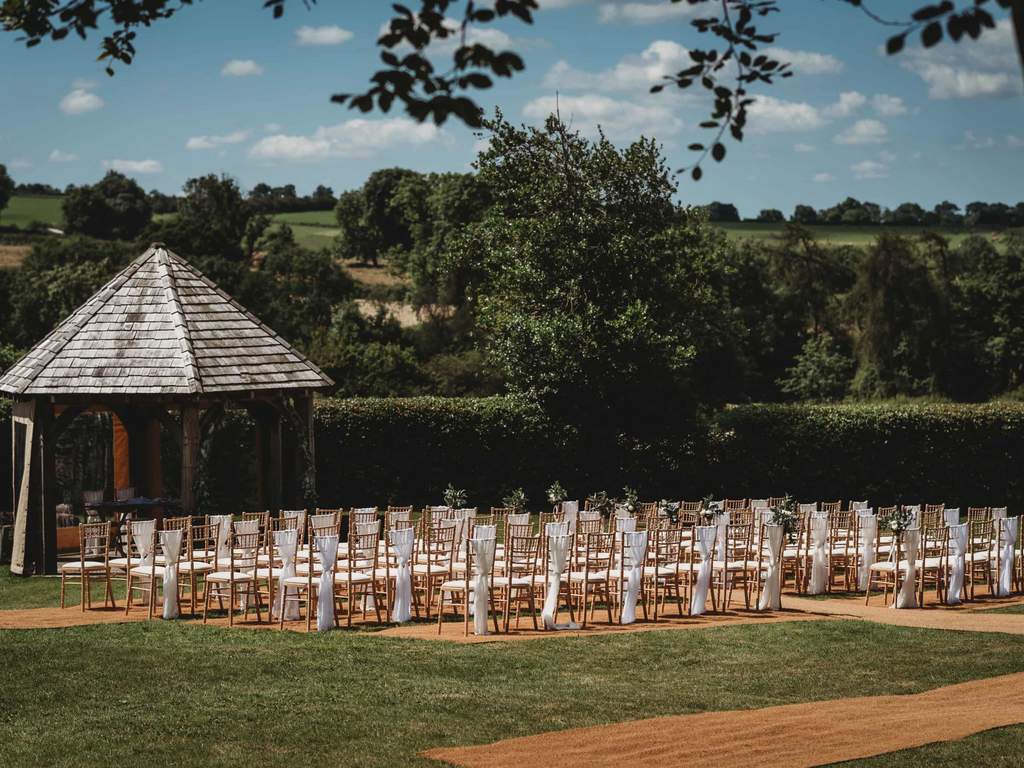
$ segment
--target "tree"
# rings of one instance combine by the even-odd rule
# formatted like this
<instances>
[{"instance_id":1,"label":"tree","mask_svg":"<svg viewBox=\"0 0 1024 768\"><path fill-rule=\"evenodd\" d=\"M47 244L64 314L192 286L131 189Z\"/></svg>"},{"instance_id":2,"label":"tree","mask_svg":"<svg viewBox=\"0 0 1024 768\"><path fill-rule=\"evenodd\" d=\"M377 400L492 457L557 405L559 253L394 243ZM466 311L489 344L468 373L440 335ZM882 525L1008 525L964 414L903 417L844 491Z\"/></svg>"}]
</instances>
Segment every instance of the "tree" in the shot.
<instances>
[{"instance_id":1,"label":"tree","mask_svg":"<svg viewBox=\"0 0 1024 768\"><path fill-rule=\"evenodd\" d=\"M950 227L960 227L963 223L963 217L960 213L959 206L949 201L944 201L935 206L934 211L937 223L941 226Z\"/></svg>"},{"instance_id":2,"label":"tree","mask_svg":"<svg viewBox=\"0 0 1024 768\"><path fill-rule=\"evenodd\" d=\"M913 226L924 225L926 214L922 207L916 203L906 202L887 212L885 219L885 223L889 224L907 226Z\"/></svg>"},{"instance_id":3,"label":"tree","mask_svg":"<svg viewBox=\"0 0 1024 768\"><path fill-rule=\"evenodd\" d=\"M946 371L946 345L948 337L948 308L946 298L920 254L909 239L883 234L860 262L852 299L852 310L857 322L856 347L858 370L852 387L861 396L923 395L942 391L943 377Z\"/></svg>"},{"instance_id":4,"label":"tree","mask_svg":"<svg viewBox=\"0 0 1024 768\"><path fill-rule=\"evenodd\" d=\"M779 382L780 390L798 400L827 401L842 399L848 391L854 367L852 359L840 350L830 334L820 333L808 337L794 363Z\"/></svg>"},{"instance_id":5,"label":"tree","mask_svg":"<svg viewBox=\"0 0 1024 768\"><path fill-rule=\"evenodd\" d=\"M243 199L237 184L231 177L210 175L188 179L183 188L184 195L179 202L177 216L155 227L154 236L187 256L215 256L240 262L246 258L243 241L252 211Z\"/></svg>"},{"instance_id":6,"label":"tree","mask_svg":"<svg viewBox=\"0 0 1024 768\"><path fill-rule=\"evenodd\" d=\"M0 164L0 214L6 208L14 192L15 185L8 173L5 165Z\"/></svg>"},{"instance_id":7,"label":"tree","mask_svg":"<svg viewBox=\"0 0 1024 768\"><path fill-rule=\"evenodd\" d=\"M740 215L735 205L730 203L722 203L717 201L709 204L705 207L710 222L740 222Z\"/></svg>"},{"instance_id":8,"label":"tree","mask_svg":"<svg viewBox=\"0 0 1024 768\"><path fill-rule=\"evenodd\" d=\"M482 111L472 96L475 91L491 88L495 77L509 78L526 67L521 57L512 50L496 51L472 34L473 30L510 17L531 25L539 0L502 0L492 6L466 2L462 16L448 13L456 4L446 0L422 0L418 9L395 3L394 14L377 42L384 67L372 76L365 92L334 94L332 101L366 112L376 109L386 112L398 104L417 121L432 119L439 125L452 115L473 128L482 125ZM688 145L698 158L685 168L695 181L702 177L702 162L709 156L718 162L726 157L725 135L742 142L753 85L768 86L793 74L788 63L758 50L776 44L778 35L759 27L760 21L781 10L780 0L687 0L690 5L709 9L691 21L694 30L711 41L707 46L687 45L692 64L649 88L656 93L668 88L688 89L698 85L714 96L711 114L700 126L712 132L710 139ZM52 2L6 2L3 7L3 29L18 33L30 48L46 39L63 40L72 34L85 39L105 16L114 23L104 25L100 59L108 61L107 72L113 74L113 62L131 63L136 53L137 28L151 26L182 11L192 3L178 0L79 0L71 5ZM907 18L881 18L860 0L835 0L858 10L890 31L885 50L892 56L902 51L909 36L920 34L922 45L929 48L944 40L976 39L996 27L996 20L986 7L998 6L1010 10L1017 47L1024 66L1024 0L975 0L958 5L951 0L920 6ZM435 68L431 55L450 47L451 65ZM287 0L265 0L276 19L283 16Z\"/></svg>"},{"instance_id":9,"label":"tree","mask_svg":"<svg viewBox=\"0 0 1024 768\"><path fill-rule=\"evenodd\" d=\"M762 223L781 223L785 222L785 216L779 209L762 209L759 213L756 220Z\"/></svg>"},{"instance_id":10,"label":"tree","mask_svg":"<svg viewBox=\"0 0 1024 768\"><path fill-rule=\"evenodd\" d=\"M592 143L570 131L552 115L541 129L515 128L499 116L490 126L490 145L477 160L481 180L495 200L480 222L466 228L459 259L479 270L469 292L477 313L477 327L487 355L513 392L538 397L557 415L585 431L611 457L618 446L642 446L647 466L631 465L639 472L657 472L666 445L678 445L692 433L698 399L717 403L722 391L701 384L703 356L726 344L738 325L724 306L728 296L722 287L724 237L698 216L673 204L675 189L655 142L643 139L620 151L604 138Z\"/></svg>"},{"instance_id":11,"label":"tree","mask_svg":"<svg viewBox=\"0 0 1024 768\"><path fill-rule=\"evenodd\" d=\"M791 222L802 225L809 225L818 223L818 215L816 210L812 206L801 204L797 204L791 217Z\"/></svg>"},{"instance_id":12,"label":"tree","mask_svg":"<svg viewBox=\"0 0 1024 768\"><path fill-rule=\"evenodd\" d=\"M68 233L81 234L97 238L130 240L139 236L152 219L152 211L146 193L135 181L115 171L109 171L97 184L71 188L62 202L65 229Z\"/></svg>"}]
</instances>

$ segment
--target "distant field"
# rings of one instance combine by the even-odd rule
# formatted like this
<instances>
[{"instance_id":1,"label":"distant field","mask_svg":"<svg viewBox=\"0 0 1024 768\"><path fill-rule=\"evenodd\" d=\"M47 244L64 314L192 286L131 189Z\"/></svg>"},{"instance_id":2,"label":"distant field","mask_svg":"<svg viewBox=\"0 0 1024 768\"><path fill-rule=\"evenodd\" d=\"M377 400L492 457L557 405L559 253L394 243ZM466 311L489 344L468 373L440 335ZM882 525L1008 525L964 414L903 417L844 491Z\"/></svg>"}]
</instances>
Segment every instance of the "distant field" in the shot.
<instances>
[{"instance_id":1,"label":"distant field","mask_svg":"<svg viewBox=\"0 0 1024 768\"><path fill-rule=\"evenodd\" d=\"M330 246L339 231L333 211L311 211L275 214L272 218L275 223L286 223L291 226L296 240L301 246L315 250Z\"/></svg>"},{"instance_id":2,"label":"distant field","mask_svg":"<svg viewBox=\"0 0 1024 768\"><path fill-rule=\"evenodd\" d=\"M13 196L9 202L7 207L0 211L0 225L25 228L34 221L42 221L53 227L61 227L63 222L62 209L62 197Z\"/></svg>"},{"instance_id":3,"label":"distant field","mask_svg":"<svg viewBox=\"0 0 1024 768\"><path fill-rule=\"evenodd\" d=\"M981 234L991 239L999 239L994 233L988 232L972 233L941 228L928 228L908 226L845 226L812 225L804 227L818 239L833 245L848 245L861 246L870 245L882 232L913 237L926 232L932 232L945 236L955 245L971 234ZM778 237L784 232L784 225L778 224L744 223L721 223L716 225L727 232L730 239L770 240Z\"/></svg>"}]
</instances>

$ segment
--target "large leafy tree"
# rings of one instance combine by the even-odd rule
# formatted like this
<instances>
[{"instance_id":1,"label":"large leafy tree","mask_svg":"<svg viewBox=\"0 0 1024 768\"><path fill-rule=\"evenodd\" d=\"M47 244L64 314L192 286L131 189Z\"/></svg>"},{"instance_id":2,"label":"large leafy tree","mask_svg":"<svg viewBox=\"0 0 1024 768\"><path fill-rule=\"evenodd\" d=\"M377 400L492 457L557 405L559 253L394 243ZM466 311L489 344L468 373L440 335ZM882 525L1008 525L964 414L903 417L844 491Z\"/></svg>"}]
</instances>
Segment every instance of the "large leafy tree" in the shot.
<instances>
[{"instance_id":1,"label":"large leafy tree","mask_svg":"<svg viewBox=\"0 0 1024 768\"><path fill-rule=\"evenodd\" d=\"M451 115L473 127L480 127L483 116L473 94L493 86L494 78L509 78L526 67L521 55L511 50L495 50L472 32L504 19L515 19L530 25L543 3L538 0L496 0L492 3L454 0L422 0L418 3L392 5L393 15L378 41L382 68L373 75L365 92L333 95L332 100L366 112L376 109L386 112L397 104L416 120L432 119L441 124ZM783 8L782 0L660 0L702 7L701 12L691 23L705 45L688 43L692 64L652 86L652 90L703 88L712 100L711 111L701 126L711 132L708 139L691 143L696 159L684 168L696 180L701 178L703 161L708 157L720 162L726 155L726 139L743 140L748 108L757 90L792 74L788 64L758 51L777 42L778 34L760 26ZM53 0L1 0L0 19L4 29L19 33L29 47L48 39L62 40L74 33L81 38L103 25L100 60L106 60L111 74L114 62L130 63L136 54L136 30L156 24L192 5L192 0L77 0L71 4ZM918 36L926 48L947 40L975 39L996 26L995 12L1010 10L1018 47L1024 64L1024 0L943 0L918 6L909 16L882 16L872 10L870 0L833 0L858 9L888 30L887 53L899 54L909 37ZM260 0L278 18L284 15L287 0ZM800 13L801 1L786 4ZM438 61L444 54L451 57L448 63ZM455 50L437 54L445 45ZM304 0L307 7L316 0Z\"/></svg>"},{"instance_id":2,"label":"large leafy tree","mask_svg":"<svg viewBox=\"0 0 1024 768\"><path fill-rule=\"evenodd\" d=\"M551 116L541 129L515 127L498 117L490 126L490 145L477 161L481 182L491 191L494 203L479 223L466 228L459 259L477 270L469 292L486 352L513 391L541 398L553 411L592 435L609 457L620 447L645 446L643 454L657 466L658 447L687 440L700 401L715 401L721 394L703 386L700 369L703 358L725 344L722 337L737 332L721 284L721 236L703 223L703 215L678 208L673 201L675 185L655 143L642 139L621 151L604 138L591 143Z\"/></svg>"},{"instance_id":3,"label":"large leafy tree","mask_svg":"<svg viewBox=\"0 0 1024 768\"><path fill-rule=\"evenodd\" d=\"M15 187L15 183L8 174L5 164L0 164L0 213L6 208L13 194Z\"/></svg>"},{"instance_id":4,"label":"large leafy tree","mask_svg":"<svg viewBox=\"0 0 1024 768\"><path fill-rule=\"evenodd\" d=\"M157 226L151 234L183 254L190 256L213 256L234 261L243 261L247 255L243 247L248 223L253 211L243 198L236 182L231 177L209 174L187 180L183 188L184 196L178 201L178 215Z\"/></svg>"},{"instance_id":5,"label":"large leafy tree","mask_svg":"<svg viewBox=\"0 0 1024 768\"><path fill-rule=\"evenodd\" d=\"M70 188L63 200L63 215L66 230L71 233L106 239L134 239L148 226L152 218L152 210L146 193L135 181L118 172L110 171L95 185L86 185Z\"/></svg>"}]
</instances>

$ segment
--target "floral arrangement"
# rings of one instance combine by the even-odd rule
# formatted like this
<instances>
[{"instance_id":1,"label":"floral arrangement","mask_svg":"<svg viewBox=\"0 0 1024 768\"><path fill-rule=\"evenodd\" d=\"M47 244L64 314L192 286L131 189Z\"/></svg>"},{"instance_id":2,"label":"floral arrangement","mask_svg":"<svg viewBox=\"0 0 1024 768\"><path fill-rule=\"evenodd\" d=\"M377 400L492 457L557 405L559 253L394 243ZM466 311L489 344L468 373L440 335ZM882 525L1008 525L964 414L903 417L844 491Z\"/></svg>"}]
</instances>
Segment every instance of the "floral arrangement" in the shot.
<instances>
[{"instance_id":1,"label":"floral arrangement","mask_svg":"<svg viewBox=\"0 0 1024 768\"><path fill-rule=\"evenodd\" d=\"M522 488L516 488L507 496L502 499L503 506L509 508L514 514L524 512L527 502L527 496Z\"/></svg>"},{"instance_id":2,"label":"floral arrangement","mask_svg":"<svg viewBox=\"0 0 1024 768\"><path fill-rule=\"evenodd\" d=\"M467 493L465 489L456 489L453 484L449 483L443 494L443 501L446 506L453 509L458 508L465 508L467 501Z\"/></svg>"},{"instance_id":3,"label":"floral arrangement","mask_svg":"<svg viewBox=\"0 0 1024 768\"><path fill-rule=\"evenodd\" d=\"M674 524L678 522L678 513L680 505L678 502L671 502L665 499L663 499L657 502L657 509L659 517L666 517Z\"/></svg>"},{"instance_id":4,"label":"floral arrangement","mask_svg":"<svg viewBox=\"0 0 1024 768\"><path fill-rule=\"evenodd\" d=\"M792 541L796 531L797 523L796 504L793 498L787 494L781 503L775 506L771 507L771 524L776 525L781 525L787 538Z\"/></svg>"},{"instance_id":5,"label":"floral arrangement","mask_svg":"<svg viewBox=\"0 0 1024 768\"><path fill-rule=\"evenodd\" d=\"M557 480L548 487L546 492L548 502L553 505L559 505L567 499L567 494L563 486Z\"/></svg>"},{"instance_id":6,"label":"floral arrangement","mask_svg":"<svg viewBox=\"0 0 1024 768\"><path fill-rule=\"evenodd\" d=\"M597 511L604 517L608 517L611 513L614 507L614 500L609 497L606 492L602 490L591 494L587 499L590 509Z\"/></svg>"},{"instance_id":7,"label":"floral arrangement","mask_svg":"<svg viewBox=\"0 0 1024 768\"><path fill-rule=\"evenodd\" d=\"M629 514L630 516L635 515L638 508L639 501L639 497L636 490L627 485L623 489L623 495L624 497L621 503L621 507L625 509Z\"/></svg>"},{"instance_id":8,"label":"floral arrangement","mask_svg":"<svg viewBox=\"0 0 1024 768\"><path fill-rule=\"evenodd\" d=\"M702 503L703 509L701 514L705 522L714 522L714 518L723 513L723 510L719 502L715 501L712 495L709 494L703 498Z\"/></svg>"},{"instance_id":9,"label":"floral arrangement","mask_svg":"<svg viewBox=\"0 0 1024 768\"><path fill-rule=\"evenodd\" d=\"M896 534L900 534L912 527L915 517L914 513L911 509L900 506L885 518L883 525Z\"/></svg>"}]
</instances>

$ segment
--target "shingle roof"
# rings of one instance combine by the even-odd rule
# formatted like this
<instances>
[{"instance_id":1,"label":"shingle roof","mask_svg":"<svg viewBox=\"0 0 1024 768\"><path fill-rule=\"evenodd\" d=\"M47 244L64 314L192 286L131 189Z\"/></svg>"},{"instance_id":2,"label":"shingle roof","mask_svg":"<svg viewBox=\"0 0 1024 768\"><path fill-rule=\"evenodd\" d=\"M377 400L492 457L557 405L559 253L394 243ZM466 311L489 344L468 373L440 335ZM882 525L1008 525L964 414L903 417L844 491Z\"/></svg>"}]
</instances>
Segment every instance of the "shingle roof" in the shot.
<instances>
[{"instance_id":1,"label":"shingle roof","mask_svg":"<svg viewBox=\"0 0 1024 768\"><path fill-rule=\"evenodd\" d=\"M318 389L334 383L313 364L178 255L155 243L52 331L0 379L0 391L19 395L82 394L147 395L159 394L186 395L276 389Z\"/></svg>"}]
</instances>

